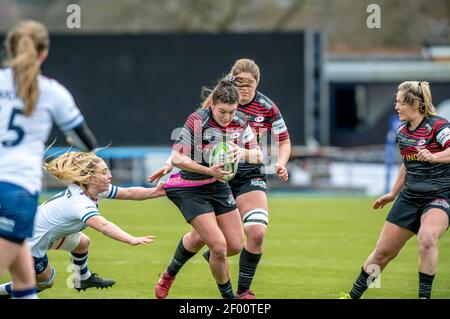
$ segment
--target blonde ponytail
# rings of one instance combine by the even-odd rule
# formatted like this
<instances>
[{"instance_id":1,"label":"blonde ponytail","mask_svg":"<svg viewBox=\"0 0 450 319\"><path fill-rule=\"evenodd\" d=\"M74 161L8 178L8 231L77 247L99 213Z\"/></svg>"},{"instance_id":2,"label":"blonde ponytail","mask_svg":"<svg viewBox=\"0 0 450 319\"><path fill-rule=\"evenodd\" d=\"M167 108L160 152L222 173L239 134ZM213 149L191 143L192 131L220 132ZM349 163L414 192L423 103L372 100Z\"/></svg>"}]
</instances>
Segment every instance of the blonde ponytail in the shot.
<instances>
[{"instance_id":1,"label":"blonde ponytail","mask_svg":"<svg viewBox=\"0 0 450 319\"><path fill-rule=\"evenodd\" d=\"M18 91L18 95L22 100L24 104L23 114L27 116L31 115L33 113L38 96L38 86L37 75L39 74L40 70L37 60L38 54L32 39L29 35L23 35L18 41L16 51L16 55L14 59L10 61L9 65L13 68L14 71L16 87Z\"/></svg>"},{"instance_id":2,"label":"blonde ponytail","mask_svg":"<svg viewBox=\"0 0 450 319\"><path fill-rule=\"evenodd\" d=\"M434 106L432 103L432 99L430 87L429 82L423 81L424 82L420 82L420 87L422 92L424 107L424 112L425 116L436 115L436 111Z\"/></svg>"},{"instance_id":3,"label":"blonde ponytail","mask_svg":"<svg viewBox=\"0 0 450 319\"><path fill-rule=\"evenodd\" d=\"M8 50L10 56L7 65L13 68L14 73L14 77L17 94L22 100L24 104L24 108L22 112L25 116L30 116L34 111L39 94L37 77L40 72L40 66L38 60L39 54L44 50L48 50L49 46L49 36L46 28L42 23L30 20L21 22L9 32L5 40L5 45Z\"/></svg>"}]
</instances>

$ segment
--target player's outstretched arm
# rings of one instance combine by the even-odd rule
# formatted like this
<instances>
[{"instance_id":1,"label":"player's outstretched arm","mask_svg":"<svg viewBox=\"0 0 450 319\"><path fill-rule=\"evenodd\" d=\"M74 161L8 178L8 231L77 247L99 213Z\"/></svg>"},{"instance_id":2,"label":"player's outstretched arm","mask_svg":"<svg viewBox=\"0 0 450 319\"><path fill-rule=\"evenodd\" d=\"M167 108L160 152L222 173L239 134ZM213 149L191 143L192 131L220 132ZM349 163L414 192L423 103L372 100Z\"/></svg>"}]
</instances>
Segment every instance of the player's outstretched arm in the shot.
<instances>
[{"instance_id":1,"label":"player's outstretched arm","mask_svg":"<svg viewBox=\"0 0 450 319\"><path fill-rule=\"evenodd\" d=\"M150 235L141 237L135 237L129 234L113 223L107 220L101 216L93 216L87 220L86 224L96 230L113 239L132 245L146 244L154 242L156 237Z\"/></svg>"},{"instance_id":2,"label":"player's outstretched arm","mask_svg":"<svg viewBox=\"0 0 450 319\"><path fill-rule=\"evenodd\" d=\"M402 189L403 188L406 174L406 169L404 165L405 164L402 164L398 175L390 192L379 197L373 204L373 208L376 209L380 209L390 202L391 202L395 199Z\"/></svg>"},{"instance_id":3,"label":"player's outstretched arm","mask_svg":"<svg viewBox=\"0 0 450 319\"><path fill-rule=\"evenodd\" d=\"M161 182L157 186L152 188L140 187L130 187L126 188L118 187L117 195L116 195L115 199L130 200L142 200L151 199L163 196L165 196L165 192L163 187L165 183Z\"/></svg>"},{"instance_id":4,"label":"player's outstretched arm","mask_svg":"<svg viewBox=\"0 0 450 319\"><path fill-rule=\"evenodd\" d=\"M165 165L154 172L148 177L148 182L150 183L154 183L158 181L164 176L170 172L173 168L174 167L170 164L168 164L166 163Z\"/></svg>"}]
</instances>

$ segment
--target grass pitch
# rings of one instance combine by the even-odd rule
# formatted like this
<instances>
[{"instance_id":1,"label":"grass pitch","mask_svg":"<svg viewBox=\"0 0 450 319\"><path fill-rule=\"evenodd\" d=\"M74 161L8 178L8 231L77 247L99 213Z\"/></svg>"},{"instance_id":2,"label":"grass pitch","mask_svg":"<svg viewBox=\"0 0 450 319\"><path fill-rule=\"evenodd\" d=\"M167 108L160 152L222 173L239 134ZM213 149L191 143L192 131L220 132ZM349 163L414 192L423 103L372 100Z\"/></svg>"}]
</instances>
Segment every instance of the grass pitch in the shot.
<instances>
[{"instance_id":1,"label":"grass pitch","mask_svg":"<svg viewBox=\"0 0 450 319\"><path fill-rule=\"evenodd\" d=\"M364 261L373 249L390 206L378 212L371 208L372 198L316 197L298 195L294 196L272 196L269 200L269 226L264 246L264 252L252 288L258 298L309 299L337 299L341 291L348 292ZM114 200L103 200L100 204L101 214L135 236L149 234L157 236L156 242L145 246L131 246L113 240L91 229L86 229L85 233L92 239L89 257L89 270L102 276L116 280L116 285L106 290L89 289L79 293L66 285L73 278L68 253L61 251L49 251L49 262L57 269L55 287L40 294L40 298L86 299L105 298L154 298L154 286L172 258L175 249L182 235L191 229L177 209L167 198L138 202ZM417 298L418 282L418 253L416 237L413 237L382 274L379 288L369 289L363 298ZM197 254L182 269L172 287L168 298L221 298L208 266L201 254ZM433 286L432 298L450 298L450 236L447 232L439 242L440 254L439 268ZM230 272L234 290L237 286L238 256L229 258ZM0 280L4 282L10 278L5 274Z\"/></svg>"}]
</instances>

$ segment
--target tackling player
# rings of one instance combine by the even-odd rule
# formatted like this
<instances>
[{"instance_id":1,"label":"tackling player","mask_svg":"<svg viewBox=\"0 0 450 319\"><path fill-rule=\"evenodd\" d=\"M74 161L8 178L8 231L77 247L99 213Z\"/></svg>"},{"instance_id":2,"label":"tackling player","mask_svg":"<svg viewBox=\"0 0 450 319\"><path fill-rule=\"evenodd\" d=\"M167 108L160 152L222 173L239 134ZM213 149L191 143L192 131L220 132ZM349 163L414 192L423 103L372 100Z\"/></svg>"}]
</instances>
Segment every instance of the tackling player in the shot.
<instances>
[{"instance_id":1,"label":"tackling player","mask_svg":"<svg viewBox=\"0 0 450 319\"><path fill-rule=\"evenodd\" d=\"M67 189L40 205L36 217L34 234L29 243L36 273L37 289L41 291L52 287L55 279L55 269L49 264L47 254L48 249L69 251L75 270L74 288L78 290L94 287L101 288L112 286L116 281L102 278L88 270L88 250L91 239L81 232L88 226L111 238L132 245L146 244L154 242L154 236L134 237L100 215L98 208L99 201L104 198L130 200L143 200L159 197L165 194L161 183L155 188L134 187L122 188L111 185L111 174L105 162L93 153L73 152L67 152L45 165L49 172L61 181L70 183ZM11 295L11 283L0 285L0 295Z\"/></svg>"}]
</instances>

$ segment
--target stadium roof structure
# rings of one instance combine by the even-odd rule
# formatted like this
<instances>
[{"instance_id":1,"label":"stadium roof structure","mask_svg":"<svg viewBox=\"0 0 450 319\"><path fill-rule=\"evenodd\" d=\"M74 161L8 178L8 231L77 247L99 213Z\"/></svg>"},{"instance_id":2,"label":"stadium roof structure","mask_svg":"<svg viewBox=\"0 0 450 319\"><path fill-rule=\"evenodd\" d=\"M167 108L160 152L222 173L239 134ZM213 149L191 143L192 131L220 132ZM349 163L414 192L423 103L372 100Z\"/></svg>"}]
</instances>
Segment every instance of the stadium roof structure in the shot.
<instances>
[{"instance_id":1,"label":"stadium roof structure","mask_svg":"<svg viewBox=\"0 0 450 319\"><path fill-rule=\"evenodd\" d=\"M398 49L350 50L330 50L327 54L327 60L324 67L324 78L330 82L394 82L403 81L406 79L425 79L429 81L440 82L450 82L450 46L428 46L421 49L410 49L402 50Z\"/></svg>"},{"instance_id":2,"label":"stadium roof structure","mask_svg":"<svg viewBox=\"0 0 450 319\"><path fill-rule=\"evenodd\" d=\"M450 63L446 63L430 61L369 61L330 61L325 64L324 75L325 79L331 82L394 82L403 81L406 79L425 79L429 81L442 82L450 82Z\"/></svg>"}]
</instances>

